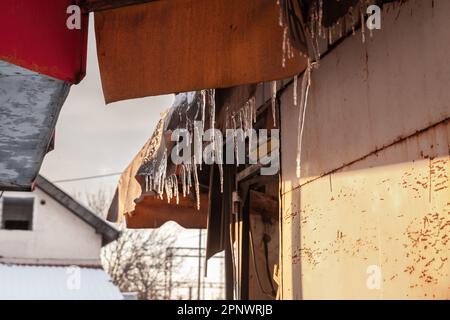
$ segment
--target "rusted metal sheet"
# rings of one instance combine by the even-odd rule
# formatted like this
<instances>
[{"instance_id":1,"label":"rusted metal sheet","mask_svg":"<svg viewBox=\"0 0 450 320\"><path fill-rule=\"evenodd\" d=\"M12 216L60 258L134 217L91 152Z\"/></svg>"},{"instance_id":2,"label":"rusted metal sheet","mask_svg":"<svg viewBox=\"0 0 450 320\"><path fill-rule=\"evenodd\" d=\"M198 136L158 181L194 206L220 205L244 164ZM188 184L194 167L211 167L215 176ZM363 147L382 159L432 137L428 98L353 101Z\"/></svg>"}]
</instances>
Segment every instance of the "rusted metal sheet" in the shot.
<instances>
[{"instance_id":1,"label":"rusted metal sheet","mask_svg":"<svg viewBox=\"0 0 450 320\"><path fill-rule=\"evenodd\" d=\"M110 102L145 96L210 88L223 88L238 85L286 78L303 71L307 60L294 49L294 59L286 59L286 68L282 67L283 55L283 28L278 25L279 9L275 0L253 0L249 1L233 0L175 0L171 1L158 1L94 13L98 54L103 88L106 102Z\"/></svg>"},{"instance_id":2,"label":"rusted metal sheet","mask_svg":"<svg viewBox=\"0 0 450 320\"><path fill-rule=\"evenodd\" d=\"M44 157L51 143L57 119L62 106L70 89L70 84L22 68L0 60L0 190L30 190L32 184L38 173Z\"/></svg>"},{"instance_id":3,"label":"rusted metal sheet","mask_svg":"<svg viewBox=\"0 0 450 320\"><path fill-rule=\"evenodd\" d=\"M25 0L2 0L0 6L0 59L55 78L73 83L77 83L82 80L85 74L86 66L87 37L88 29L88 13L80 13L80 29L68 29L66 22L74 12L67 13L69 6L79 4L80 0L49 0L45 1Z\"/></svg>"},{"instance_id":4,"label":"rusted metal sheet","mask_svg":"<svg viewBox=\"0 0 450 320\"><path fill-rule=\"evenodd\" d=\"M305 123L302 146L301 179L297 177L296 159L298 108L293 107L292 85L281 96L281 154L282 162L281 211L281 249L282 298L287 299L335 298L352 299L404 299L423 298L448 299L450 278L449 266L450 202L450 115L448 83L450 79L447 53L450 49L450 41L447 35L450 6L449 1L407 2L395 11L389 4L383 12L383 29L376 32L365 44L361 43L360 34L343 42L324 58L319 69L314 71ZM438 50L414 50L416 42Z\"/></svg>"},{"instance_id":5,"label":"rusted metal sheet","mask_svg":"<svg viewBox=\"0 0 450 320\"><path fill-rule=\"evenodd\" d=\"M107 10L114 9L126 6L139 4L154 1L160 1L158 0L85 0L82 4L84 10L92 12Z\"/></svg>"},{"instance_id":6,"label":"rusted metal sheet","mask_svg":"<svg viewBox=\"0 0 450 320\"><path fill-rule=\"evenodd\" d=\"M185 228L198 229L205 229L207 225L207 221L208 201L206 193L201 193L201 203L200 210L197 210L196 205L196 200L192 197L181 197L178 205L173 201L169 204L166 199L161 199L151 196L147 196L137 202L134 212L126 217L126 222L127 228L139 229L140 228L158 228L170 220Z\"/></svg>"}]
</instances>

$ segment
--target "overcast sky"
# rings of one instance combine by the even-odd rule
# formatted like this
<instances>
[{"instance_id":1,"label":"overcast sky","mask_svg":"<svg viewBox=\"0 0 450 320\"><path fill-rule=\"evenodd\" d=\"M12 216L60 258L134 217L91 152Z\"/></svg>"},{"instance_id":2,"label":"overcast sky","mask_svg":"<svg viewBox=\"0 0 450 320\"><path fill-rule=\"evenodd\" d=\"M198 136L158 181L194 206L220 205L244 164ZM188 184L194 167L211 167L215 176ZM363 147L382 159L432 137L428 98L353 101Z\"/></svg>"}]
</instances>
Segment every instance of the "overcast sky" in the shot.
<instances>
[{"instance_id":1,"label":"overcast sky","mask_svg":"<svg viewBox=\"0 0 450 320\"><path fill-rule=\"evenodd\" d=\"M123 171L151 135L160 117L160 113L170 107L173 101L173 95L160 96L129 100L105 105L102 91L96 51L95 35L93 25L93 16L91 16L88 49L87 74L81 83L73 86L60 114L56 129L55 149L46 156L40 173L52 181L120 172ZM114 190L119 177L114 177L63 183L57 185L72 194L88 192L94 193L101 188L109 190Z\"/></svg>"}]
</instances>

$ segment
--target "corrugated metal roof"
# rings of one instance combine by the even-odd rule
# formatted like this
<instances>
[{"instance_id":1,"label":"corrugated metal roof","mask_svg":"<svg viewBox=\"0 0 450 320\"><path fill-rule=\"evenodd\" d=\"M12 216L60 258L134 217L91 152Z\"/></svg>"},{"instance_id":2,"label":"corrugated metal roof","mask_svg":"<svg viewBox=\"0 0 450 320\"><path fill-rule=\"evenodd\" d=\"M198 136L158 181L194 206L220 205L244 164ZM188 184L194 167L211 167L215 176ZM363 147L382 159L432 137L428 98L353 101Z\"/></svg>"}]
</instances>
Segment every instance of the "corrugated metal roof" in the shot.
<instances>
[{"instance_id":1,"label":"corrugated metal roof","mask_svg":"<svg viewBox=\"0 0 450 320\"><path fill-rule=\"evenodd\" d=\"M103 300L121 300L123 297L119 290L111 281L108 275L101 269L80 268L75 269L70 267L33 266L13 265L0 264L0 299L3 300Z\"/></svg>"},{"instance_id":2,"label":"corrugated metal roof","mask_svg":"<svg viewBox=\"0 0 450 320\"><path fill-rule=\"evenodd\" d=\"M21 190L26 191L31 190L31 185L37 175L51 142L58 115L70 89L70 84L25 69L0 60L0 190Z\"/></svg>"}]
</instances>

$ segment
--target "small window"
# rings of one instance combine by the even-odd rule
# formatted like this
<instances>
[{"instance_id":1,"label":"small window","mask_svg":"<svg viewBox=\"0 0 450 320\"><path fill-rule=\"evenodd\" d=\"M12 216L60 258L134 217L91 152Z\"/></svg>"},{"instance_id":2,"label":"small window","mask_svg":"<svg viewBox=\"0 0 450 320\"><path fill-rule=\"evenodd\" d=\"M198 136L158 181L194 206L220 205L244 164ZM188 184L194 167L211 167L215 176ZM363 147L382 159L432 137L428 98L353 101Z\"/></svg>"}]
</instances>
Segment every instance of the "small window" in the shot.
<instances>
[{"instance_id":1,"label":"small window","mask_svg":"<svg viewBox=\"0 0 450 320\"><path fill-rule=\"evenodd\" d=\"M10 230L32 230L33 212L34 198L9 198L7 197L3 199L2 221L2 225L3 229Z\"/></svg>"}]
</instances>

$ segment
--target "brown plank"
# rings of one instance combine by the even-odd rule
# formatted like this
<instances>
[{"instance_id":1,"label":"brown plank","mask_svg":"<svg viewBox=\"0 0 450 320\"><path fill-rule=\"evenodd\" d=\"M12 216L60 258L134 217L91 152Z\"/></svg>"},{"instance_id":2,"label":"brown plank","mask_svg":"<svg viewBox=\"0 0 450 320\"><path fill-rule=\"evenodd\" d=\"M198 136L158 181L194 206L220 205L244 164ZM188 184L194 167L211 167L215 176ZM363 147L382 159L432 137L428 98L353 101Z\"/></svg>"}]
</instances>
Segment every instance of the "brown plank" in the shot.
<instances>
[{"instance_id":1,"label":"brown plank","mask_svg":"<svg viewBox=\"0 0 450 320\"><path fill-rule=\"evenodd\" d=\"M210 88L223 88L239 85L287 78L304 70L306 65L306 59L294 51L295 58L286 60L286 68L282 67L282 56L283 28L278 25L279 8L274 0L174 0L170 1L158 1L95 13L95 24L98 54L103 88L106 102L112 102L132 98Z\"/></svg>"}]
</instances>

